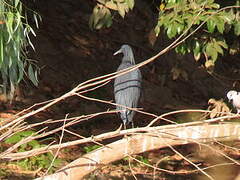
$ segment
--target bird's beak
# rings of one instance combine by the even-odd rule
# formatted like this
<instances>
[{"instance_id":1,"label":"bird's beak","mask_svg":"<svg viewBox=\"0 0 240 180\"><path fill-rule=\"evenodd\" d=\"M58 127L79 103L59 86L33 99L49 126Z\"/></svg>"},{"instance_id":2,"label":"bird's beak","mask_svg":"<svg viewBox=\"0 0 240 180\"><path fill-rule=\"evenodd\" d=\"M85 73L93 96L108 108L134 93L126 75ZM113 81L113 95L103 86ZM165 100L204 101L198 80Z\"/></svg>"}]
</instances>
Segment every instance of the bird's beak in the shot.
<instances>
[{"instance_id":1,"label":"bird's beak","mask_svg":"<svg viewBox=\"0 0 240 180\"><path fill-rule=\"evenodd\" d=\"M112 55L116 55L123 52L122 51L122 50L121 49L117 51Z\"/></svg>"}]
</instances>

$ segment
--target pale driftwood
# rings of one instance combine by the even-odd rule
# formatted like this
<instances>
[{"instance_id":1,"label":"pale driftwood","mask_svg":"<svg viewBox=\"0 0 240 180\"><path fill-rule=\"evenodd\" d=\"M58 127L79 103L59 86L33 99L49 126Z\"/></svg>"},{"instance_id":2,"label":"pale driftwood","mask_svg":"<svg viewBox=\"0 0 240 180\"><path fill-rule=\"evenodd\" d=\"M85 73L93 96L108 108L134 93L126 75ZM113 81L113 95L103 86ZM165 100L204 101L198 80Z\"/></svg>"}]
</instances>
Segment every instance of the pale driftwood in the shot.
<instances>
[{"instance_id":1,"label":"pale driftwood","mask_svg":"<svg viewBox=\"0 0 240 180\"><path fill-rule=\"evenodd\" d=\"M185 127L190 126L201 126L208 123L218 122L222 121L226 119L234 119L239 117L239 115L233 116L231 115L227 116L219 117L202 121L197 121L180 124L164 125L165 126L149 127L149 125L145 127L130 129L120 131L120 128L115 131L102 134L72 141L60 144L52 144L48 146L35 149L23 152L21 152L11 153L12 150L20 145L20 143L13 148L11 147L7 150L4 152L0 154L0 159L5 161L9 161L18 160L45 153L53 150L65 148L70 146L92 142L102 141L107 139L130 134L144 132L163 131L168 132L168 129L172 129ZM24 140L24 144L25 143L29 142L29 140L38 139L36 138L44 137L47 135L52 134L52 131L46 133L45 132L38 135L39 136L34 136L30 139L29 138ZM175 111L176 113L192 111L199 111L197 110L178 110L180 111ZM160 119L164 117L164 115L161 115L153 120L152 122L156 120ZM169 113L165 115L174 114L174 112L173 112ZM54 133L57 130L53 130ZM61 128L58 129L62 129L62 126ZM99 114L101 113L96 113ZM67 124L66 127L68 126Z\"/></svg>"},{"instance_id":2,"label":"pale driftwood","mask_svg":"<svg viewBox=\"0 0 240 180\"><path fill-rule=\"evenodd\" d=\"M227 123L225 124L211 125L207 124L199 126L193 126L165 129L157 130L147 133L137 134L130 136L124 138L120 140L110 144L105 147L100 148L79 158L60 170L56 173L52 175L46 176L41 178L37 178L37 180L43 179L44 180L56 179L61 180L71 180L80 179L96 169L112 162L123 158L130 155L138 154L143 152L170 146L192 143L202 143L214 141L219 140L235 140L240 138L240 123Z\"/></svg>"}]
</instances>

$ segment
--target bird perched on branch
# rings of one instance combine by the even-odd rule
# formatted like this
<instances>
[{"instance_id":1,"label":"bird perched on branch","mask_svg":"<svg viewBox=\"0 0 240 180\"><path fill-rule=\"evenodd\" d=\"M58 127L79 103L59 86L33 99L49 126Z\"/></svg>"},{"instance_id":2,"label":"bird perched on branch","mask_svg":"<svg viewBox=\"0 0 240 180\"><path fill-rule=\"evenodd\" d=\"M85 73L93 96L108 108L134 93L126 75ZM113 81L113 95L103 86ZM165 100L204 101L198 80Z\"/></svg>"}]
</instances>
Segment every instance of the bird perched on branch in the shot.
<instances>
[{"instance_id":1,"label":"bird perched on branch","mask_svg":"<svg viewBox=\"0 0 240 180\"><path fill-rule=\"evenodd\" d=\"M120 110L120 116L123 122L125 130L127 124L132 123L132 128L133 126L133 119L135 112L135 111L126 108L126 107L135 108L137 107L141 92L141 84L142 78L141 73L139 69L137 69L122 75L115 78L114 85L114 90L115 100L116 104L123 105L121 106L116 106L116 110ZM122 45L120 49L116 52L115 51L114 55L121 53L123 53L123 56L122 61L120 65L117 70L118 71L131 67L135 65L135 62L133 53L132 48L128 45Z\"/></svg>"},{"instance_id":2,"label":"bird perched on branch","mask_svg":"<svg viewBox=\"0 0 240 180\"><path fill-rule=\"evenodd\" d=\"M237 110L238 115L240 112L240 92L234 91L236 90L232 90L227 93L227 98L228 98L230 102L231 100L233 105Z\"/></svg>"}]
</instances>

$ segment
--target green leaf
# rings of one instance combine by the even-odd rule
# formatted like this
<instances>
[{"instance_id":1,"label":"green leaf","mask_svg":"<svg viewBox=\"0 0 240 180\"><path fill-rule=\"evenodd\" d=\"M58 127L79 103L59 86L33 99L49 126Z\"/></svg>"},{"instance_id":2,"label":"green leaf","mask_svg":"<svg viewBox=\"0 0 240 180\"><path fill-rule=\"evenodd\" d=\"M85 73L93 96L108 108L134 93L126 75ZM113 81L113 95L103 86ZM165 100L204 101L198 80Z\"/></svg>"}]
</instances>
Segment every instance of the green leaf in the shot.
<instances>
[{"instance_id":1,"label":"green leaf","mask_svg":"<svg viewBox=\"0 0 240 180\"><path fill-rule=\"evenodd\" d=\"M85 146L84 149L86 153L88 153L101 147L102 146L96 145L92 145L94 146Z\"/></svg>"},{"instance_id":2,"label":"green leaf","mask_svg":"<svg viewBox=\"0 0 240 180\"><path fill-rule=\"evenodd\" d=\"M18 78L17 83L18 83L23 79L24 71L24 66L22 61L17 61L18 63Z\"/></svg>"},{"instance_id":3,"label":"green leaf","mask_svg":"<svg viewBox=\"0 0 240 180\"><path fill-rule=\"evenodd\" d=\"M200 58L201 56L201 53L200 53L195 54L194 52L194 58L197 62Z\"/></svg>"},{"instance_id":4,"label":"green leaf","mask_svg":"<svg viewBox=\"0 0 240 180\"><path fill-rule=\"evenodd\" d=\"M39 16L37 14L33 14L33 17L37 28L39 28L39 25L38 20ZM40 19L41 21L41 18Z\"/></svg>"},{"instance_id":5,"label":"green leaf","mask_svg":"<svg viewBox=\"0 0 240 180\"><path fill-rule=\"evenodd\" d=\"M234 25L234 31L235 35L239 36L240 34L240 22L238 20Z\"/></svg>"},{"instance_id":6,"label":"green leaf","mask_svg":"<svg viewBox=\"0 0 240 180\"><path fill-rule=\"evenodd\" d=\"M2 64L4 59L4 47L2 46L4 46L3 42L4 44L3 40L3 36L1 32L0 33L0 68Z\"/></svg>"},{"instance_id":7,"label":"green leaf","mask_svg":"<svg viewBox=\"0 0 240 180\"><path fill-rule=\"evenodd\" d=\"M99 21L102 17L100 16L101 14L100 12L99 14L100 8L98 5L96 5L93 10L93 12L91 16L90 15L89 26L93 29L94 29L98 23Z\"/></svg>"},{"instance_id":8,"label":"green leaf","mask_svg":"<svg viewBox=\"0 0 240 180\"><path fill-rule=\"evenodd\" d=\"M21 147L20 150L21 151L23 152L26 151L27 146L26 142L25 144L23 144L19 147ZM23 139L23 138L22 137L22 139Z\"/></svg>"},{"instance_id":9,"label":"green leaf","mask_svg":"<svg viewBox=\"0 0 240 180\"><path fill-rule=\"evenodd\" d=\"M157 25L154 30L154 31L156 35L156 37L159 35L160 31L160 27Z\"/></svg>"},{"instance_id":10,"label":"green leaf","mask_svg":"<svg viewBox=\"0 0 240 180\"><path fill-rule=\"evenodd\" d=\"M27 131L23 131L16 133L22 137L28 137L34 134L35 133L37 132L30 130L25 130Z\"/></svg>"},{"instance_id":11,"label":"green leaf","mask_svg":"<svg viewBox=\"0 0 240 180\"><path fill-rule=\"evenodd\" d=\"M210 43L207 43L206 48L206 53L209 54L211 53L212 47L212 43L208 42Z\"/></svg>"},{"instance_id":12,"label":"green leaf","mask_svg":"<svg viewBox=\"0 0 240 180\"><path fill-rule=\"evenodd\" d=\"M219 9L220 7L220 5L216 3L212 3L214 4L211 4L211 8L215 9Z\"/></svg>"},{"instance_id":13,"label":"green leaf","mask_svg":"<svg viewBox=\"0 0 240 180\"><path fill-rule=\"evenodd\" d=\"M168 26L167 29L167 35L170 39L176 36L179 26L181 28L177 22L174 22Z\"/></svg>"},{"instance_id":14,"label":"green leaf","mask_svg":"<svg viewBox=\"0 0 240 180\"><path fill-rule=\"evenodd\" d=\"M100 29L104 26L104 21L102 20L101 19L95 27L95 29L99 30Z\"/></svg>"},{"instance_id":15,"label":"green leaf","mask_svg":"<svg viewBox=\"0 0 240 180\"><path fill-rule=\"evenodd\" d=\"M29 26L29 29L32 34L32 35L36 37L36 35L33 29Z\"/></svg>"},{"instance_id":16,"label":"green leaf","mask_svg":"<svg viewBox=\"0 0 240 180\"><path fill-rule=\"evenodd\" d=\"M224 19L223 19L220 17L216 16L214 19L217 27L217 29L222 35L223 33L225 28L225 24Z\"/></svg>"},{"instance_id":17,"label":"green leaf","mask_svg":"<svg viewBox=\"0 0 240 180\"><path fill-rule=\"evenodd\" d=\"M28 74L29 78L36 87L38 85L38 81L36 75L33 70L31 63L28 67Z\"/></svg>"},{"instance_id":18,"label":"green leaf","mask_svg":"<svg viewBox=\"0 0 240 180\"><path fill-rule=\"evenodd\" d=\"M217 43L219 42L215 42L214 44L214 48L215 48L217 52L223 55L223 52L224 54L222 47Z\"/></svg>"},{"instance_id":19,"label":"green leaf","mask_svg":"<svg viewBox=\"0 0 240 180\"><path fill-rule=\"evenodd\" d=\"M232 9L229 11L223 11L221 12L221 16L225 21L226 23L231 24L233 21L235 17L235 15Z\"/></svg>"},{"instance_id":20,"label":"green leaf","mask_svg":"<svg viewBox=\"0 0 240 180\"><path fill-rule=\"evenodd\" d=\"M168 0L168 3L171 4L176 4L177 0Z\"/></svg>"},{"instance_id":21,"label":"green leaf","mask_svg":"<svg viewBox=\"0 0 240 180\"><path fill-rule=\"evenodd\" d=\"M126 0L126 4L127 3L129 8L132 10L134 6L134 2L135 4L134 0Z\"/></svg>"},{"instance_id":22,"label":"green leaf","mask_svg":"<svg viewBox=\"0 0 240 180\"><path fill-rule=\"evenodd\" d=\"M213 33L216 25L215 21L210 18L207 22L207 27L209 32L212 33Z\"/></svg>"},{"instance_id":23,"label":"green leaf","mask_svg":"<svg viewBox=\"0 0 240 180\"><path fill-rule=\"evenodd\" d=\"M112 18L111 13L109 9L106 9L106 13L104 18L105 24L106 27L110 27L112 24Z\"/></svg>"},{"instance_id":24,"label":"green leaf","mask_svg":"<svg viewBox=\"0 0 240 180\"><path fill-rule=\"evenodd\" d=\"M34 148L38 148L40 144L39 143L38 141L34 140L31 141L26 144L30 145L34 150Z\"/></svg>"},{"instance_id":25,"label":"green leaf","mask_svg":"<svg viewBox=\"0 0 240 180\"><path fill-rule=\"evenodd\" d=\"M193 40L193 51L196 55L197 54L200 52L201 47L199 41L195 40Z\"/></svg>"},{"instance_id":26,"label":"green leaf","mask_svg":"<svg viewBox=\"0 0 240 180\"><path fill-rule=\"evenodd\" d=\"M54 167L58 167L64 162L60 159L55 159L54 163L53 164Z\"/></svg>"},{"instance_id":27,"label":"green leaf","mask_svg":"<svg viewBox=\"0 0 240 180\"><path fill-rule=\"evenodd\" d=\"M176 29L178 34L181 34L182 33L184 29L184 25L183 24L179 24L178 22Z\"/></svg>"},{"instance_id":28,"label":"green leaf","mask_svg":"<svg viewBox=\"0 0 240 180\"><path fill-rule=\"evenodd\" d=\"M172 13L168 14L166 16L162 16L160 19L161 23L160 21L160 24L164 25L165 29L166 28L171 25L170 19L171 21L174 17L174 14Z\"/></svg>"},{"instance_id":29,"label":"green leaf","mask_svg":"<svg viewBox=\"0 0 240 180\"><path fill-rule=\"evenodd\" d=\"M21 19L22 17L20 13L18 12L15 14L16 16L15 20L17 23L14 29L14 32L17 30L21 23Z\"/></svg>"},{"instance_id":30,"label":"green leaf","mask_svg":"<svg viewBox=\"0 0 240 180\"><path fill-rule=\"evenodd\" d=\"M150 164L149 160L145 157L141 156L139 156L136 158L140 160L139 161L143 162L145 164Z\"/></svg>"},{"instance_id":31,"label":"green leaf","mask_svg":"<svg viewBox=\"0 0 240 180\"><path fill-rule=\"evenodd\" d=\"M97 22L95 26L95 29L101 29L105 24L105 20L104 19L106 15L107 11L107 8L103 7L101 7L98 12L98 15L95 17L93 17L97 19Z\"/></svg>"},{"instance_id":32,"label":"green leaf","mask_svg":"<svg viewBox=\"0 0 240 180\"><path fill-rule=\"evenodd\" d=\"M171 25L167 27L167 34L168 38L169 38L173 37L171 36L172 30L172 26Z\"/></svg>"},{"instance_id":33,"label":"green leaf","mask_svg":"<svg viewBox=\"0 0 240 180\"><path fill-rule=\"evenodd\" d=\"M226 40L219 40L217 41L219 45L226 49L228 48L228 46L225 41Z\"/></svg>"},{"instance_id":34,"label":"green leaf","mask_svg":"<svg viewBox=\"0 0 240 180\"><path fill-rule=\"evenodd\" d=\"M13 24L14 16L12 12L8 12L7 15L6 28L7 26L8 37L7 44L13 39L12 34L13 36Z\"/></svg>"},{"instance_id":35,"label":"green leaf","mask_svg":"<svg viewBox=\"0 0 240 180\"><path fill-rule=\"evenodd\" d=\"M214 3L214 0L207 0L207 3L208 5Z\"/></svg>"},{"instance_id":36,"label":"green leaf","mask_svg":"<svg viewBox=\"0 0 240 180\"><path fill-rule=\"evenodd\" d=\"M11 82L15 85L16 85L18 78L17 71L16 73L17 68L15 64L16 60L13 60L13 64L14 63L9 69L10 70L9 73L9 77Z\"/></svg>"},{"instance_id":37,"label":"green leaf","mask_svg":"<svg viewBox=\"0 0 240 180\"><path fill-rule=\"evenodd\" d=\"M218 56L218 54L215 48L214 47L213 43L208 43L206 46L206 54L211 57L212 61L215 62Z\"/></svg>"},{"instance_id":38,"label":"green leaf","mask_svg":"<svg viewBox=\"0 0 240 180\"><path fill-rule=\"evenodd\" d=\"M185 43L181 43L183 44L178 45L175 49L176 52L184 55L185 53L186 55L187 49L187 45Z\"/></svg>"},{"instance_id":39,"label":"green leaf","mask_svg":"<svg viewBox=\"0 0 240 180\"><path fill-rule=\"evenodd\" d=\"M177 35L177 31L179 27L181 28L179 25L179 23L175 22L172 24L172 29L171 38L176 36Z\"/></svg>"},{"instance_id":40,"label":"green leaf","mask_svg":"<svg viewBox=\"0 0 240 180\"><path fill-rule=\"evenodd\" d=\"M200 44L197 40L193 40L193 51L195 60L198 61L200 59L201 55L201 48Z\"/></svg>"},{"instance_id":41,"label":"green leaf","mask_svg":"<svg viewBox=\"0 0 240 180\"><path fill-rule=\"evenodd\" d=\"M122 16L123 19L125 15L125 7L123 3L118 3L117 5L119 14Z\"/></svg>"},{"instance_id":42,"label":"green leaf","mask_svg":"<svg viewBox=\"0 0 240 180\"><path fill-rule=\"evenodd\" d=\"M14 0L14 6L17 7L19 3L19 0Z\"/></svg>"},{"instance_id":43,"label":"green leaf","mask_svg":"<svg viewBox=\"0 0 240 180\"><path fill-rule=\"evenodd\" d=\"M35 52L35 49L30 39L29 34L29 33L31 29L29 29L29 26L27 26L24 31L25 31L25 35L28 41L28 43Z\"/></svg>"},{"instance_id":44,"label":"green leaf","mask_svg":"<svg viewBox=\"0 0 240 180\"><path fill-rule=\"evenodd\" d=\"M14 144L20 141L22 138L20 135L16 134L10 137L5 140L5 143L10 144Z\"/></svg>"}]
</instances>

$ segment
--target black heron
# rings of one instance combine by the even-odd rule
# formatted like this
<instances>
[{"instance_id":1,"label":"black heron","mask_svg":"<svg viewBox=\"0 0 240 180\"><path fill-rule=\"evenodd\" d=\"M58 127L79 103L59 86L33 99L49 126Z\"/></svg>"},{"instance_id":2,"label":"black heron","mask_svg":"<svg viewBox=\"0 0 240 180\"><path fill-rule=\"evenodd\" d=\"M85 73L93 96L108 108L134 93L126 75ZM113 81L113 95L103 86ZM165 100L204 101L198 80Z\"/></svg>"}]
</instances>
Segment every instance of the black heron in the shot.
<instances>
[{"instance_id":1,"label":"black heron","mask_svg":"<svg viewBox=\"0 0 240 180\"><path fill-rule=\"evenodd\" d=\"M141 94L141 84L142 78L141 73L139 69L137 69L123 75L116 77L114 83L114 90L115 100L116 104L123 105L121 106L116 106L116 110L120 110L120 116L123 122L124 127L126 130L126 124L127 126L130 122L131 123L133 128L133 119L135 112L135 111L127 109L126 107L135 108L137 108L139 99ZM135 62L133 53L132 48L128 45L122 45L120 49L116 52L115 51L114 55L121 53L123 53L123 56L122 61L120 65L117 70L118 71L128 68L135 65Z\"/></svg>"}]
</instances>

